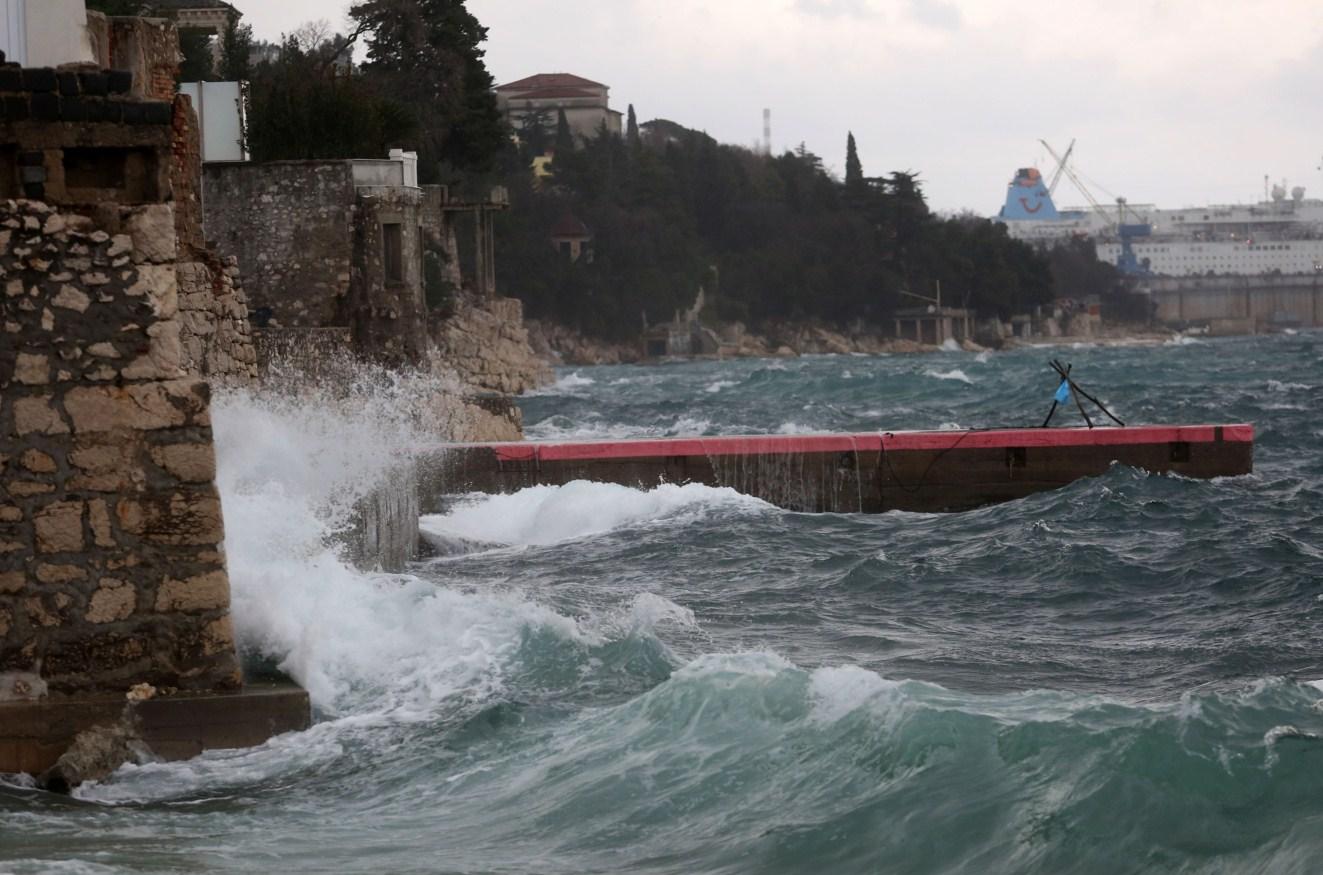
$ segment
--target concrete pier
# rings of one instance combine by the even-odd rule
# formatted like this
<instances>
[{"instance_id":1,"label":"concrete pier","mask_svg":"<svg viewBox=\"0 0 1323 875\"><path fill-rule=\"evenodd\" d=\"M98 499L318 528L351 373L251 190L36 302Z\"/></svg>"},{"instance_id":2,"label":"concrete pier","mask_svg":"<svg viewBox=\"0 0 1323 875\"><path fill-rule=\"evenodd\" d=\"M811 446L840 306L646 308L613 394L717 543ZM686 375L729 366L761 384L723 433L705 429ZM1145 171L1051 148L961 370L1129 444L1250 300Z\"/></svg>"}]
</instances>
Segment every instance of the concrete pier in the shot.
<instances>
[{"instance_id":1,"label":"concrete pier","mask_svg":"<svg viewBox=\"0 0 1323 875\"><path fill-rule=\"evenodd\" d=\"M311 722L308 692L292 684L248 683L241 691L166 695L127 705L140 727L142 739L156 757L169 761L188 759L207 750L253 747L277 734L307 729ZM0 773L26 772L35 776L52 767L80 733L96 726L118 725L126 709L126 698L121 695L20 702L0 702Z\"/></svg>"},{"instance_id":2,"label":"concrete pier","mask_svg":"<svg viewBox=\"0 0 1323 875\"><path fill-rule=\"evenodd\" d=\"M580 479L649 488L661 482L692 482L729 487L787 509L804 512L961 511L1064 486L1079 479L1102 474L1115 462L1156 473L1175 473L1195 478L1242 475L1252 472L1253 426L1245 424L1224 425L1014 429L778 436L732 436L611 441L468 444L447 449L441 467L445 474L426 490L424 499L475 491L504 493L539 484L561 484Z\"/></svg>"}]
</instances>

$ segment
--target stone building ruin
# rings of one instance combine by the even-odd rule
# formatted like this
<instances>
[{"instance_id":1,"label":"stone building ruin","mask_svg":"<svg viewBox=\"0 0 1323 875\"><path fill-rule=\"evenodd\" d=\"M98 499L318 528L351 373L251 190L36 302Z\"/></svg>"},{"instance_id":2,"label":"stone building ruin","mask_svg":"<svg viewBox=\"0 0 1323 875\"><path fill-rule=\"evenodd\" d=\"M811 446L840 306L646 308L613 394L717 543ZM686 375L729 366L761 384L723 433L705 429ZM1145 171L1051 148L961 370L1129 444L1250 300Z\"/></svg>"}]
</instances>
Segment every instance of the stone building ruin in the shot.
<instances>
[{"instance_id":1,"label":"stone building ruin","mask_svg":"<svg viewBox=\"0 0 1323 875\"><path fill-rule=\"evenodd\" d=\"M187 98L177 98L160 73L178 57L168 22L89 16L89 28L102 52L100 63L46 68L0 67L0 714L0 771L40 771L51 765L79 731L120 718L129 688L152 701L137 713L149 743L163 756L189 756L206 747L251 744L309 721L306 693L245 690L234 640L210 419L210 380L248 380L256 370L244 299L233 268L205 246L201 236L196 122Z\"/></svg>"},{"instance_id":2,"label":"stone building ruin","mask_svg":"<svg viewBox=\"0 0 1323 875\"><path fill-rule=\"evenodd\" d=\"M461 198L444 186L418 184L415 154L396 150L386 159L283 161L260 163L208 163L203 167L205 224L208 240L236 260L244 279L259 355L268 350L318 357L336 351L397 366L420 368L438 362L476 390L513 395L547 380L548 371L530 349L519 302L496 295L493 215L508 208L508 194L498 187L482 198ZM427 259L432 259L451 298L444 309L428 308ZM469 276L462 273L458 225L471 219L473 234ZM510 434L518 436L517 410L508 404L502 409L512 418Z\"/></svg>"}]
</instances>

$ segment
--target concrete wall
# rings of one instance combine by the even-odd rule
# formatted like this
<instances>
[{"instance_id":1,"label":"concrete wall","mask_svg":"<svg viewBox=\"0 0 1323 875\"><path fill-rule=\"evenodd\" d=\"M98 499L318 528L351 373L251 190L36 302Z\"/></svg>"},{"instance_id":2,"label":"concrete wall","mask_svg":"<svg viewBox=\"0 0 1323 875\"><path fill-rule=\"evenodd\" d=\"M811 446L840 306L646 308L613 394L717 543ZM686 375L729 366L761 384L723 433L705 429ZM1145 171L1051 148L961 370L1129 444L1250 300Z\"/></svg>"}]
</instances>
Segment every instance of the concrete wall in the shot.
<instances>
[{"instance_id":1,"label":"concrete wall","mask_svg":"<svg viewBox=\"0 0 1323 875\"><path fill-rule=\"evenodd\" d=\"M256 165L208 164L203 169L204 231L224 256L234 256L244 280L249 310L257 327L313 327L350 326L346 301L351 285L355 227L356 196L349 162L275 162Z\"/></svg>"},{"instance_id":2,"label":"concrete wall","mask_svg":"<svg viewBox=\"0 0 1323 875\"><path fill-rule=\"evenodd\" d=\"M1161 321L1177 323L1219 320L1243 320L1264 325L1283 319L1305 326L1323 325L1323 278L1316 276L1267 276L1263 277L1201 277L1152 279L1145 282L1157 307L1156 318Z\"/></svg>"}]
</instances>

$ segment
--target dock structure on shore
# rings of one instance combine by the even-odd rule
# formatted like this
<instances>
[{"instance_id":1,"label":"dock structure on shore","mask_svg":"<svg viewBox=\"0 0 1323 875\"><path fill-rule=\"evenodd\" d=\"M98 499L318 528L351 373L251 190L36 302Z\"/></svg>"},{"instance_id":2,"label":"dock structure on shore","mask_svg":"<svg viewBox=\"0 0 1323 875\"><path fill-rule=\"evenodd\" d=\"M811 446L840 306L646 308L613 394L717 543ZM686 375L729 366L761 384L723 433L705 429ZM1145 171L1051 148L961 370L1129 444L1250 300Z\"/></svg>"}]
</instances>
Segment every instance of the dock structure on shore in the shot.
<instances>
[{"instance_id":1,"label":"dock structure on shore","mask_svg":"<svg viewBox=\"0 0 1323 875\"><path fill-rule=\"evenodd\" d=\"M966 510L1064 486L1080 479L1103 474L1115 462L1148 471L1202 479L1251 473L1254 429L1248 424L1215 425L873 432L852 434L735 436L597 441L526 442L458 445L447 449L441 482L427 498L470 492L509 493L525 487L589 480L649 489L661 482L694 482L732 488L786 509L803 512L878 513L893 510L932 512Z\"/></svg>"}]
</instances>

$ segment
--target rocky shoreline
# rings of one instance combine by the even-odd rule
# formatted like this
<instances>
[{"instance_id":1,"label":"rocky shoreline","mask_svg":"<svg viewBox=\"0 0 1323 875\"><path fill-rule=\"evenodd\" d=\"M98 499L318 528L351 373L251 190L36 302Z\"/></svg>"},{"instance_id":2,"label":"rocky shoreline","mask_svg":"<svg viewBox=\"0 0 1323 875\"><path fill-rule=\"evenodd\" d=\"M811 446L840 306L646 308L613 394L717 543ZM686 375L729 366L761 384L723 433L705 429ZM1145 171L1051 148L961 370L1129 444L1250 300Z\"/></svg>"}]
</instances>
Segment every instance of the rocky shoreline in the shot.
<instances>
[{"instance_id":1,"label":"rocky shoreline","mask_svg":"<svg viewBox=\"0 0 1323 875\"><path fill-rule=\"evenodd\" d=\"M805 355L884 355L934 353L953 348L884 336L877 330L843 331L820 325L797 323L784 323L766 327L761 334L752 332L737 323L723 327L718 331L722 344L719 354L692 358L789 358ZM526 320L528 340L535 354L549 365L579 366L640 363L646 360L640 344L616 343L586 336L572 328L537 320ZM994 338L986 345L967 340L958 343L960 349L971 352L1028 346L1091 345L1104 346L1157 344L1169 341L1174 334L1150 326L1119 324L1097 327L1094 334Z\"/></svg>"}]
</instances>

